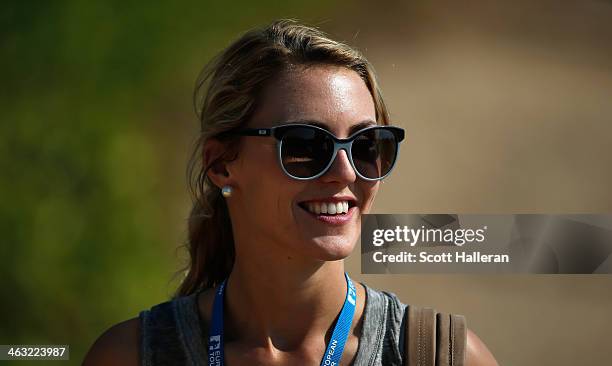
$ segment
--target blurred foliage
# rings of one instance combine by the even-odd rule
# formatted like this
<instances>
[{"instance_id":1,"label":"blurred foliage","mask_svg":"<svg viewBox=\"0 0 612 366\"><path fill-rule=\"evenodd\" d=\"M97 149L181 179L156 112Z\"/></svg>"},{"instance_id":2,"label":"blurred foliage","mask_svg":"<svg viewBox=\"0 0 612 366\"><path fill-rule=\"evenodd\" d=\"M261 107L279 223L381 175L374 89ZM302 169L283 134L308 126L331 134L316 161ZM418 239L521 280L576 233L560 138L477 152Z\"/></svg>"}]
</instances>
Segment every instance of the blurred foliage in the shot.
<instances>
[{"instance_id":1,"label":"blurred foliage","mask_svg":"<svg viewBox=\"0 0 612 366\"><path fill-rule=\"evenodd\" d=\"M164 158L170 148L184 142L171 134L174 129L196 131L196 120L192 111L191 92L196 75L208 59L244 31L279 17L293 17L314 23L330 11L321 2L221 1L147 2L114 1L94 2L73 0L61 2L30 1L6 3L0 15L0 44L3 79L1 90L0 159L2 175L0 182L0 282L2 294L0 305L0 344L70 344L72 364L79 364L90 345L110 325L138 315L138 311L167 300L178 283L170 284L170 277L178 268L175 248L182 243L166 241L177 236L167 224L168 213L161 201L168 184L186 185L184 174L178 177L167 174Z\"/></svg>"}]
</instances>

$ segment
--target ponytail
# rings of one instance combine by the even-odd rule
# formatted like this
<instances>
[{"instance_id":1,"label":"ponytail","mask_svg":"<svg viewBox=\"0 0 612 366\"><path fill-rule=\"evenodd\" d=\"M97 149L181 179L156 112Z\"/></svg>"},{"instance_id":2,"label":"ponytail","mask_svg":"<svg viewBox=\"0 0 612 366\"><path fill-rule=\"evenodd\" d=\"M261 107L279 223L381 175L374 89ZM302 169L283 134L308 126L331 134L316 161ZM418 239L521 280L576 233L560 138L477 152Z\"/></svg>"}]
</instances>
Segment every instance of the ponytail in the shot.
<instances>
[{"instance_id":1,"label":"ponytail","mask_svg":"<svg viewBox=\"0 0 612 366\"><path fill-rule=\"evenodd\" d=\"M203 288L213 288L228 277L234 262L235 254L231 223L226 202L217 189L208 191L203 199L195 202L191 211L188 224L188 242L187 247L190 259L188 271L175 296L183 296L191 294Z\"/></svg>"}]
</instances>

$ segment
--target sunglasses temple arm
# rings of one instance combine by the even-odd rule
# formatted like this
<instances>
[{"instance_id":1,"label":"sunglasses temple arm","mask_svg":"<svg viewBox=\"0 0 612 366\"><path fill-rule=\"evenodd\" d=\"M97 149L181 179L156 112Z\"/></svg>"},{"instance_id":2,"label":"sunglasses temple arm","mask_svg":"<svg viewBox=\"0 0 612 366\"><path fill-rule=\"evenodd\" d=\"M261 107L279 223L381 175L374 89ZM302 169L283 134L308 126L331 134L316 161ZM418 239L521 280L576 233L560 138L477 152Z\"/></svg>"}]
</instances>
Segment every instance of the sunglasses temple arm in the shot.
<instances>
[{"instance_id":1,"label":"sunglasses temple arm","mask_svg":"<svg viewBox=\"0 0 612 366\"><path fill-rule=\"evenodd\" d=\"M233 134L243 136L271 136L272 132L272 129L241 129L243 130L234 131Z\"/></svg>"}]
</instances>

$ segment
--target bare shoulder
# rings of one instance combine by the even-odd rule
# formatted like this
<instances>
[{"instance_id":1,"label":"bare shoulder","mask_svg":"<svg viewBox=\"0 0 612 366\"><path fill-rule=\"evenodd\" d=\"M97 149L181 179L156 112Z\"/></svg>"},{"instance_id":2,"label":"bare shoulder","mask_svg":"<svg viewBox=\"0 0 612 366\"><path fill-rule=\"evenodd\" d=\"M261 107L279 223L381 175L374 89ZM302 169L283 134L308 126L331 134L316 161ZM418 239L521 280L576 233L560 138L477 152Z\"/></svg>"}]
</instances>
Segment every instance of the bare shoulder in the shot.
<instances>
[{"instance_id":1,"label":"bare shoulder","mask_svg":"<svg viewBox=\"0 0 612 366\"><path fill-rule=\"evenodd\" d=\"M465 362L466 366L499 366L496 360L482 340L473 332L469 328L467 331L467 347L466 358Z\"/></svg>"},{"instance_id":2,"label":"bare shoulder","mask_svg":"<svg viewBox=\"0 0 612 366\"><path fill-rule=\"evenodd\" d=\"M136 366L140 364L139 345L140 347L140 322L138 316L114 325L105 331L93 344L84 359L82 366L114 365L119 366Z\"/></svg>"}]
</instances>

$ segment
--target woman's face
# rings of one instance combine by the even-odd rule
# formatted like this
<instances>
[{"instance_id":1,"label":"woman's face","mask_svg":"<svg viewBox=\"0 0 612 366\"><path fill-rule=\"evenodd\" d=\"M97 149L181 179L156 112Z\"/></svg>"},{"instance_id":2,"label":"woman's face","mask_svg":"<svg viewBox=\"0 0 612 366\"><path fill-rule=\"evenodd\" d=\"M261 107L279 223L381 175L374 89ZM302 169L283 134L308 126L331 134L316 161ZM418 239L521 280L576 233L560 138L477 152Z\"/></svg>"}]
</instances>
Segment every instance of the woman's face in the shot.
<instances>
[{"instance_id":1,"label":"woman's face","mask_svg":"<svg viewBox=\"0 0 612 366\"><path fill-rule=\"evenodd\" d=\"M351 253L360 233L361 215L369 212L380 182L366 181L358 177L350 164L346 151L340 150L330 168L325 174L313 180L301 181L289 177L282 170L278 161L276 139L269 137L243 137L237 160L228 164L227 168L234 191L228 203L237 238L244 239L238 245L252 245L254 250L273 250L292 258L308 258L325 261L343 259ZM330 66L313 66L291 68L269 84L264 90L258 108L246 127L263 128L295 122L316 121L340 138L346 138L363 124L376 124L375 108L372 97L364 82L356 72L342 67ZM350 219L342 225L333 225L316 218L315 214L309 212L304 202L328 203L340 196L347 197L353 207Z\"/></svg>"}]
</instances>

